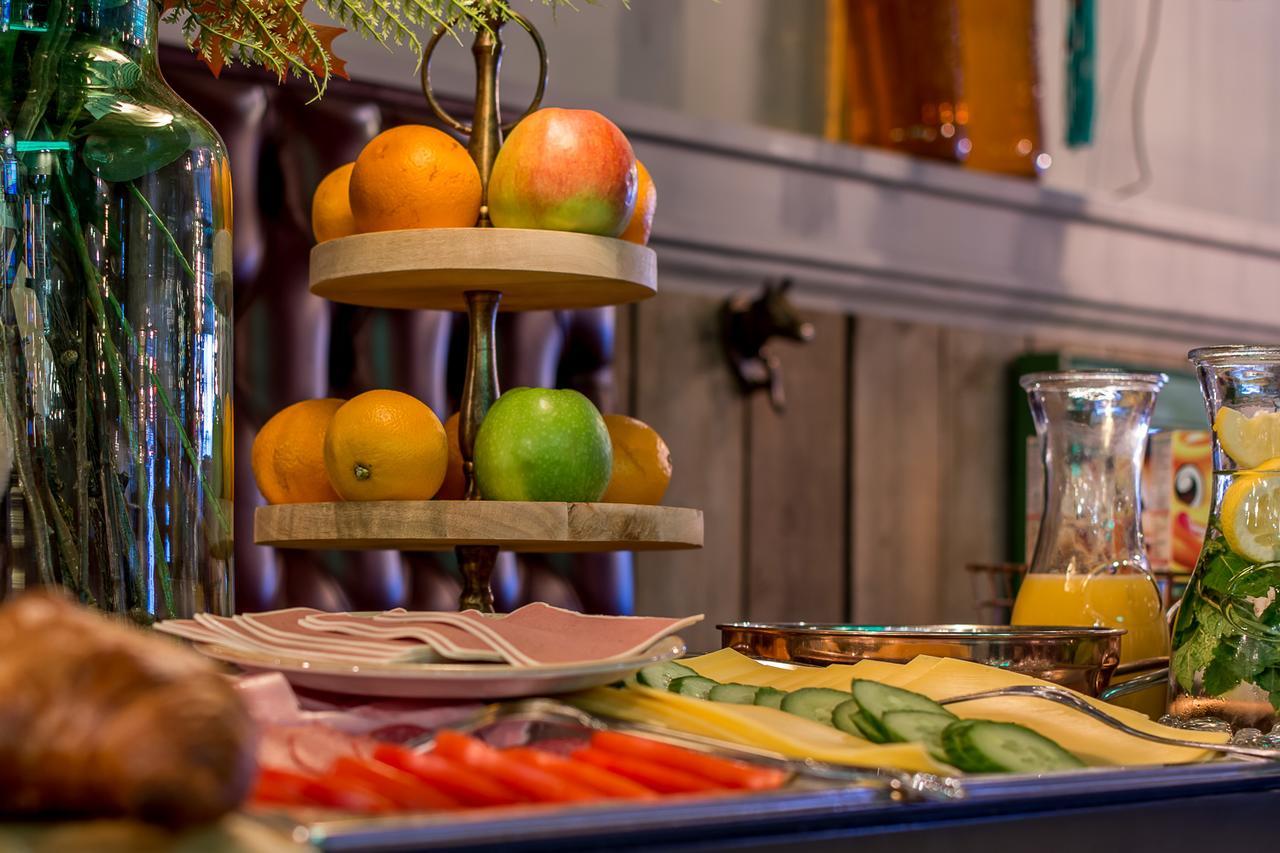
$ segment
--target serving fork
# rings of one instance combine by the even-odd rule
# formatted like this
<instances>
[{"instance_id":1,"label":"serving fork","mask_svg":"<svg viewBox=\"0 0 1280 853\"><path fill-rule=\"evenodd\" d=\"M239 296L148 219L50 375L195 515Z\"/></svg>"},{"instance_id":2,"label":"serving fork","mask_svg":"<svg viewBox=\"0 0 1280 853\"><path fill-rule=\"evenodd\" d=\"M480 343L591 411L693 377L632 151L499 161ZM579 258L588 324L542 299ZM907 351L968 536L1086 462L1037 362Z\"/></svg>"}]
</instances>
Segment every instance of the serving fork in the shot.
<instances>
[{"instance_id":1,"label":"serving fork","mask_svg":"<svg viewBox=\"0 0 1280 853\"><path fill-rule=\"evenodd\" d=\"M1214 751L1227 754L1272 760L1280 760L1280 750L1226 743L1217 744L1158 735L1135 728L1095 706L1070 690L1048 685L1017 685L938 700L942 706L993 698L1016 696L1036 698L1050 701L1070 707L1117 730L1138 738L1167 745Z\"/></svg>"}]
</instances>

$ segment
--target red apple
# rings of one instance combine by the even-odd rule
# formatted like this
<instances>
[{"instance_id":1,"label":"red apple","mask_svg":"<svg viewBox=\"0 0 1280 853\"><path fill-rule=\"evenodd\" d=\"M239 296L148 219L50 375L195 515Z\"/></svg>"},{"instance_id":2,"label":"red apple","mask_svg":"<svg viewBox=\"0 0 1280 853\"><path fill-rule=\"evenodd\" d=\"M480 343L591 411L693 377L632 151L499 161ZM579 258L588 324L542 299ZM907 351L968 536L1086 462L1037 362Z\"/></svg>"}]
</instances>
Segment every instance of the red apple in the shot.
<instances>
[{"instance_id":1,"label":"red apple","mask_svg":"<svg viewBox=\"0 0 1280 853\"><path fill-rule=\"evenodd\" d=\"M488 188L488 205L491 222L498 227L571 231L616 237L628 226L636 204L638 178L634 151L623 133L609 120L595 111L549 108L536 111L518 124L503 145L494 164Z\"/></svg>"}]
</instances>

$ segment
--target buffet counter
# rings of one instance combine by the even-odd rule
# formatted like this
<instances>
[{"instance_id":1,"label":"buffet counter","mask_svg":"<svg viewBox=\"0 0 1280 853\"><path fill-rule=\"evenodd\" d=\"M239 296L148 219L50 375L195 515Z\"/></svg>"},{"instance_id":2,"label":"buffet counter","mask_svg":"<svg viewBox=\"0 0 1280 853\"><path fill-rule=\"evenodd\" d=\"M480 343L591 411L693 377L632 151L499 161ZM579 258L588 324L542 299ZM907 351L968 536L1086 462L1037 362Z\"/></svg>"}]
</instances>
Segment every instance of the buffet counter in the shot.
<instances>
[{"instance_id":1,"label":"buffet counter","mask_svg":"<svg viewBox=\"0 0 1280 853\"><path fill-rule=\"evenodd\" d=\"M642 850L848 850L853 842L860 851L980 853L1033 846L1038 853L1075 853L1085 839L1082 832L1108 850L1204 851L1228 838L1233 845L1263 845L1273 840L1270 820L1260 819L1280 793L1280 764L1225 761L1197 766L1133 771L1097 771L1048 779L968 780L954 797L923 798L872 786L621 807L512 809L505 813L474 813L462 818L432 819L415 818L323 821L309 824L235 816L214 827L177 835L119 821L0 828L0 849L20 851L91 849L96 851L161 850L260 853L317 849L328 851L493 850L513 851Z\"/></svg>"}]
</instances>

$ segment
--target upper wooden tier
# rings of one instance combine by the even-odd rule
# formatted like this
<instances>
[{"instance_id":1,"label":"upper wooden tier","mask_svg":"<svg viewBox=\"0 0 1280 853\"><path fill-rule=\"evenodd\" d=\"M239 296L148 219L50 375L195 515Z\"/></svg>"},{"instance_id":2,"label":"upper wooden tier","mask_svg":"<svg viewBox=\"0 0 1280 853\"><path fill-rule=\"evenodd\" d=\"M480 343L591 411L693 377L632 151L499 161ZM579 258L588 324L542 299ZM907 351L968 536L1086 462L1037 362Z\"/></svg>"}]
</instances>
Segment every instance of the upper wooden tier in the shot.
<instances>
[{"instance_id":1,"label":"upper wooden tier","mask_svg":"<svg viewBox=\"0 0 1280 853\"><path fill-rule=\"evenodd\" d=\"M311 250L310 289L316 295L339 302L371 307L466 311L466 291L500 291L502 310L536 310L587 308L636 302L656 293L656 256L652 250L623 240L569 232L489 228L440 228L359 234L320 243Z\"/></svg>"},{"instance_id":2,"label":"upper wooden tier","mask_svg":"<svg viewBox=\"0 0 1280 853\"><path fill-rule=\"evenodd\" d=\"M596 503L475 501L384 501L270 505L255 509L254 543L289 548L356 550L383 549L437 551L462 545L494 545L519 552L594 552L624 550L667 550L701 548L703 541L703 517L699 510L678 507Z\"/></svg>"}]
</instances>

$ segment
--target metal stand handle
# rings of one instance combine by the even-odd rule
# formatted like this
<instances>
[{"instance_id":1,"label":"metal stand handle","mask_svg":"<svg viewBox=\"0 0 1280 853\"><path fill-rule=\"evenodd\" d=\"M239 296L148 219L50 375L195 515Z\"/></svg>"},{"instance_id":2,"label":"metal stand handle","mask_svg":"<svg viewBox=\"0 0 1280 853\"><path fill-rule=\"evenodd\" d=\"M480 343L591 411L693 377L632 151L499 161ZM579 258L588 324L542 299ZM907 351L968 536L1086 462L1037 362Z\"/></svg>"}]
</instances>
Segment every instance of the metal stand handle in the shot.
<instances>
[{"instance_id":1,"label":"metal stand handle","mask_svg":"<svg viewBox=\"0 0 1280 853\"><path fill-rule=\"evenodd\" d=\"M423 93L433 114L451 129L468 136L468 151L477 166L482 183L482 202L476 227L491 227L487 201L488 182L505 132L514 128L518 121L538 109L545 92L548 74L547 48L536 28L523 16L509 9L506 16L518 23L533 39L539 56L539 71L536 91L530 104L517 120L503 125L500 118L499 75L503 45L500 32L505 20L491 18L486 27L478 28L472 48L477 74L472 122L464 122L451 115L436 99L430 80L430 63L435 50L447 30L438 28L424 48L420 73ZM480 424L499 394L496 360L495 322L502 292L485 290L465 293L469 320L469 343L458 434L468 501L481 499L474 475L473 451ZM500 549L495 546L474 545L455 548L464 582L460 607L493 613L493 599L489 581Z\"/></svg>"}]
</instances>

